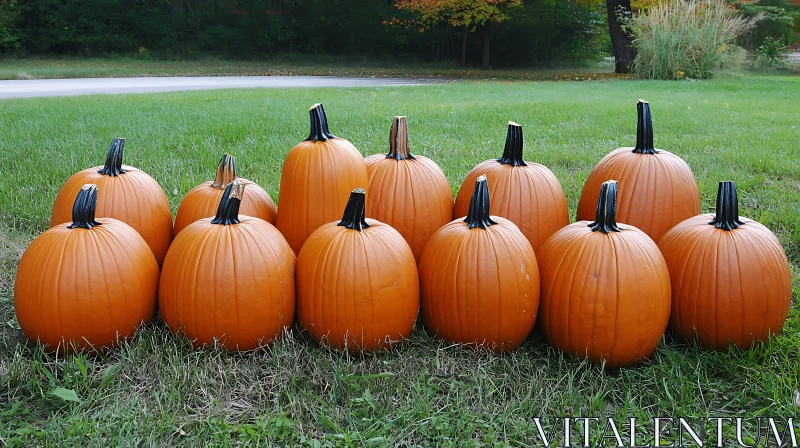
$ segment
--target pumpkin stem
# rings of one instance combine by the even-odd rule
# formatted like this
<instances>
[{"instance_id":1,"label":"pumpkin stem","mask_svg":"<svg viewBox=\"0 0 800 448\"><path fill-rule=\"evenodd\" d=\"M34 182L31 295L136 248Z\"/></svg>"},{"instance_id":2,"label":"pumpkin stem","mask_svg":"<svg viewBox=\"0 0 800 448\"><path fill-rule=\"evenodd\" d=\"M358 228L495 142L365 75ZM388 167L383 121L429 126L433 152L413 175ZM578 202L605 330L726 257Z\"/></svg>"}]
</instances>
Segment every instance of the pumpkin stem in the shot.
<instances>
[{"instance_id":1,"label":"pumpkin stem","mask_svg":"<svg viewBox=\"0 0 800 448\"><path fill-rule=\"evenodd\" d=\"M386 157L387 158L392 158L399 161L406 159L410 159L414 160L415 158L410 152L408 138L408 128L406 118L405 116L395 116L390 132L390 150Z\"/></svg>"},{"instance_id":2,"label":"pumpkin stem","mask_svg":"<svg viewBox=\"0 0 800 448\"><path fill-rule=\"evenodd\" d=\"M236 173L235 158L232 156L226 153L221 158L218 163L215 180L212 182L211 187L214 188L225 189L236 177Z\"/></svg>"},{"instance_id":3,"label":"pumpkin stem","mask_svg":"<svg viewBox=\"0 0 800 448\"><path fill-rule=\"evenodd\" d=\"M239 216L239 211L240 203L244 193L245 185L236 180L228 184L220 201L216 215L211 224L229 225L240 223Z\"/></svg>"},{"instance_id":4,"label":"pumpkin stem","mask_svg":"<svg viewBox=\"0 0 800 448\"><path fill-rule=\"evenodd\" d=\"M486 175L485 174L478 177L476 182L470 202L468 214L464 220L468 224L470 229L478 228L485 229L497 223L491 219L490 212L490 199Z\"/></svg>"},{"instance_id":5,"label":"pumpkin stem","mask_svg":"<svg viewBox=\"0 0 800 448\"><path fill-rule=\"evenodd\" d=\"M326 115L323 107L321 103L316 103L309 109L310 121L310 128L311 128L309 136L306 140L315 142L320 141L324 142L330 139L336 138L329 130Z\"/></svg>"},{"instance_id":6,"label":"pumpkin stem","mask_svg":"<svg viewBox=\"0 0 800 448\"><path fill-rule=\"evenodd\" d=\"M508 164L514 166L527 166L523 159L523 137L522 126L514 122L509 121L506 141L504 151L502 157L496 160L502 164Z\"/></svg>"},{"instance_id":7,"label":"pumpkin stem","mask_svg":"<svg viewBox=\"0 0 800 448\"><path fill-rule=\"evenodd\" d=\"M112 176L117 176L126 172L122 167L122 161L125 138L116 138L112 140L104 167L97 172L101 174Z\"/></svg>"},{"instance_id":8,"label":"pumpkin stem","mask_svg":"<svg viewBox=\"0 0 800 448\"><path fill-rule=\"evenodd\" d=\"M96 205L98 194L98 187L94 184L84 184L76 197L73 207L72 216L72 223L67 228L72 229L79 228L90 229L94 226L99 226L103 224L95 220Z\"/></svg>"},{"instance_id":9,"label":"pumpkin stem","mask_svg":"<svg viewBox=\"0 0 800 448\"><path fill-rule=\"evenodd\" d=\"M637 133L637 138L636 145L633 151L634 153L649 154L656 154L657 152L654 147L653 138L652 119L650 111L650 107L648 102L640 99L637 105L638 116Z\"/></svg>"},{"instance_id":10,"label":"pumpkin stem","mask_svg":"<svg viewBox=\"0 0 800 448\"><path fill-rule=\"evenodd\" d=\"M728 231L734 230L745 223L739 219L738 202L738 196L736 187L733 181L721 181L719 183L716 207L716 214L713 220L707 224L716 226L716 228Z\"/></svg>"},{"instance_id":11,"label":"pumpkin stem","mask_svg":"<svg viewBox=\"0 0 800 448\"><path fill-rule=\"evenodd\" d=\"M597 205L595 222L588 225L593 232L600 231L607 234L612 231L617 232L621 231L616 222L616 209L617 187L617 181L610 180L603 183L601 187Z\"/></svg>"},{"instance_id":12,"label":"pumpkin stem","mask_svg":"<svg viewBox=\"0 0 800 448\"><path fill-rule=\"evenodd\" d=\"M338 226L344 226L350 229L360 231L371 226L365 221L365 190L362 188L357 188L352 191L344 211L342 219L338 224Z\"/></svg>"}]
</instances>

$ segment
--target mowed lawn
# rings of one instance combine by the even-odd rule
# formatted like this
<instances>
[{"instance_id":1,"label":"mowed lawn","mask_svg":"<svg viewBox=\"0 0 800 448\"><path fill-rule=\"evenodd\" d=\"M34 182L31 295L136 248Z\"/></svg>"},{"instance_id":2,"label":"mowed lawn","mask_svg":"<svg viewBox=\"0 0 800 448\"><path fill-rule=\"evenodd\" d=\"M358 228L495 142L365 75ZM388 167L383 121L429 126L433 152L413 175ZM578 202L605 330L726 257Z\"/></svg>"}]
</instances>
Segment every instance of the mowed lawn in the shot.
<instances>
[{"instance_id":1,"label":"mowed lawn","mask_svg":"<svg viewBox=\"0 0 800 448\"><path fill-rule=\"evenodd\" d=\"M746 77L704 82L595 81L578 83L512 83L468 82L420 87L294 90L245 90L14 100L0 100L0 433L0 443L113 446L266 444L319 446L511 444L541 444L532 417L582 416L648 419L652 416L751 416L793 417L799 414L793 396L800 387L800 312L794 305L781 335L748 351L709 352L666 336L652 358L637 366L609 372L557 352L535 334L517 351L502 357L433 340L418 327L412 338L390 353L352 357L318 347L297 329L276 345L250 353L232 355L213 349L196 351L156 319L121 348L104 357L51 358L27 341L16 323L13 308L13 283L18 260L31 238L48 227L51 205L60 186L75 171L102 163L112 137L126 136L125 162L145 170L161 183L175 211L182 196L193 186L210 178L223 151L236 155L239 175L260 183L277 201L281 162L291 147L308 135L308 107L318 101L324 103L332 132L353 142L366 155L387 151L389 126L393 115L408 115L412 151L434 159L445 171L455 192L468 171L478 162L501 155L508 119L524 125L527 160L547 164L562 182L573 216L582 184L594 164L611 149L635 143L636 100L643 97L652 104L656 147L676 152L692 167L700 184L703 211L713 208L718 180L732 179L738 184L742 214L766 225L778 235L792 264L795 303L800 295L800 77ZM50 393L57 388L74 389L79 401L66 401Z\"/></svg>"}]
</instances>

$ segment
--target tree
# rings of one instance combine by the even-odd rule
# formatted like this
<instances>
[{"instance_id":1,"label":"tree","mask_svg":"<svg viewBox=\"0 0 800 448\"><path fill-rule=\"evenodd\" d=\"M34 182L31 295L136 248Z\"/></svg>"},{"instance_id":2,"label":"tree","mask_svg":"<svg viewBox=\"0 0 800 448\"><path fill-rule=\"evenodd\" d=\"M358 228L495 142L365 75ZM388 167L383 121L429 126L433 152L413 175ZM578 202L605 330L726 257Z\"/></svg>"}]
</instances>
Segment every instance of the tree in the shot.
<instances>
[{"instance_id":1,"label":"tree","mask_svg":"<svg viewBox=\"0 0 800 448\"><path fill-rule=\"evenodd\" d=\"M632 63L636 56L636 50L632 44L632 36L624 27L620 19L631 16L631 0L606 0L607 8L609 32L614 53L616 73L629 73Z\"/></svg>"},{"instance_id":2,"label":"tree","mask_svg":"<svg viewBox=\"0 0 800 448\"><path fill-rule=\"evenodd\" d=\"M417 26L421 32L446 24L463 29L461 51L461 64L466 63L466 50L468 34L481 28L483 37L483 66L488 68L490 61L491 40L493 35L492 25L509 20L508 9L522 6L522 0L397 0L396 7L401 10L414 12L415 16L411 21L406 22L407 26ZM392 23L399 23L396 18Z\"/></svg>"}]
</instances>

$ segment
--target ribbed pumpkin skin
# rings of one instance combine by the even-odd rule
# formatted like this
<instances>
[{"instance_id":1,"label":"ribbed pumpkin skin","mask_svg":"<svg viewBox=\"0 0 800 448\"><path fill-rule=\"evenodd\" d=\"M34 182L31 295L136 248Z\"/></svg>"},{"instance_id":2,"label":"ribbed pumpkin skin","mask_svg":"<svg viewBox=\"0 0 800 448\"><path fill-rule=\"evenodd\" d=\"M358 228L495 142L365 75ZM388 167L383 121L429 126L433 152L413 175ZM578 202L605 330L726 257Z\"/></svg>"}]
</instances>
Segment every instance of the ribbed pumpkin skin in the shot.
<instances>
[{"instance_id":1,"label":"ribbed pumpkin skin","mask_svg":"<svg viewBox=\"0 0 800 448\"><path fill-rule=\"evenodd\" d=\"M744 224L731 231L722 230L708 224L715 215L705 214L686 220L667 232L658 244L669 268L672 285L672 310L669 327L674 334L691 341L697 336L702 346L718 349L726 349L730 342L742 348L750 348L753 341L766 341L769 335L780 333L788 314L792 294L791 275L788 260L778 240L770 230L755 221L741 217Z\"/></svg>"},{"instance_id":2,"label":"ribbed pumpkin skin","mask_svg":"<svg viewBox=\"0 0 800 448\"><path fill-rule=\"evenodd\" d=\"M51 227L64 223L71 222L73 201L84 184L96 184L99 189L96 213L96 217L110 217L123 222L134 228L145 239L160 266L163 261L173 237L172 215L168 200L160 185L146 173L134 167L121 165L126 172L117 176L102 175L97 172L104 166L99 166L80 171L69 178L59 191L54 204L51 217Z\"/></svg>"},{"instance_id":3,"label":"ribbed pumpkin skin","mask_svg":"<svg viewBox=\"0 0 800 448\"><path fill-rule=\"evenodd\" d=\"M536 253L547 239L570 222L566 198L560 183L552 172L545 166L527 161L527 166L514 166L500 163L496 160L487 160L476 166L467 176L458 192L455 204L453 218L462 218L467 215L473 187L478 176L485 174L487 178L491 203L491 214L506 218L516 224L528 240Z\"/></svg>"},{"instance_id":4,"label":"ribbed pumpkin skin","mask_svg":"<svg viewBox=\"0 0 800 448\"><path fill-rule=\"evenodd\" d=\"M220 201L224 193L224 188L215 188L211 186L214 181L207 181L195 187L185 195L178 209L174 225L174 234L176 235L187 226L196 221L203 218L214 216ZM245 186L247 193L242 199L239 214L259 218L274 225L277 208L269 194L257 184L244 178L237 178L241 184Z\"/></svg>"},{"instance_id":5,"label":"ribbed pumpkin skin","mask_svg":"<svg viewBox=\"0 0 800 448\"><path fill-rule=\"evenodd\" d=\"M298 256L297 273L297 313L300 324L315 339L338 349L373 351L389 348L392 344L408 337L411 333L419 311L419 280L413 253L401 235L389 226L372 219L365 219L369 227L360 231L339 226L337 221L322 226L311 235Z\"/></svg>"},{"instance_id":6,"label":"ribbed pumpkin skin","mask_svg":"<svg viewBox=\"0 0 800 448\"><path fill-rule=\"evenodd\" d=\"M651 355L665 331L670 313L670 281L666 264L655 243L644 232L625 224L619 224L620 232L591 232L588 221L581 221L565 227L548 240L538 254L542 292L540 308L540 320L544 334L553 346L596 363L606 360L606 367L615 368L633 364Z\"/></svg>"},{"instance_id":7,"label":"ribbed pumpkin skin","mask_svg":"<svg viewBox=\"0 0 800 448\"><path fill-rule=\"evenodd\" d=\"M352 189L368 187L367 172L363 157L351 143L341 138L334 138L323 142L304 141L295 146L286 157L282 170L279 194L279 208L276 218L276 225L289 243L295 253L299 252L306 240L318 227L340 218Z\"/></svg>"},{"instance_id":8,"label":"ribbed pumpkin skin","mask_svg":"<svg viewBox=\"0 0 800 448\"><path fill-rule=\"evenodd\" d=\"M453 213L453 200L452 191L445 175L436 163L423 156L398 161L383 154L376 154L365 159L367 170L370 197L366 207L367 215L396 229L405 239L411 248L418 263L424 248L433 233L450 221Z\"/></svg>"},{"instance_id":9,"label":"ribbed pumpkin skin","mask_svg":"<svg viewBox=\"0 0 800 448\"><path fill-rule=\"evenodd\" d=\"M288 244L274 226L260 219L247 216L239 216L240 223L228 225L211 224L212 218L204 218L186 227L175 239L164 262L159 289L159 307L162 318L173 332L183 331L196 347L212 344L216 338L218 343L230 351L253 349L280 336L285 328L293 324L295 302L295 288L294 279L295 257Z\"/></svg>"},{"instance_id":10,"label":"ribbed pumpkin skin","mask_svg":"<svg viewBox=\"0 0 800 448\"><path fill-rule=\"evenodd\" d=\"M419 268L423 321L428 332L451 342L479 345L498 351L512 350L524 341L535 324L539 302L539 273L536 257L529 242L517 227L505 218L490 216L497 223L485 229L477 228L470 230L468 224L461 219L454 220L435 233L424 250Z\"/></svg>"},{"instance_id":11,"label":"ribbed pumpkin skin","mask_svg":"<svg viewBox=\"0 0 800 448\"><path fill-rule=\"evenodd\" d=\"M57 225L34 239L20 260L14 289L15 309L20 327L32 341L39 340L50 351L71 351L73 343L78 351L92 346L96 348L111 348L120 340L132 336L139 325L150 320L155 314L159 272L158 264L146 243L134 229L122 222L111 218L98 218L102 225L87 229L67 229L71 222Z\"/></svg>"},{"instance_id":12,"label":"ribbed pumpkin skin","mask_svg":"<svg viewBox=\"0 0 800 448\"><path fill-rule=\"evenodd\" d=\"M577 220L590 220L594 219L599 191L603 182L613 179L618 181L619 188L617 208L617 220L642 230L656 242L671 228L682 221L700 213L700 193L693 173L688 165L679 157L667 151L659 150L657 154L646 154L634 153L632 147L616 149L604 157L593 169L585 183L579 201L577 211Z\"/></svg>"}]
</instances>

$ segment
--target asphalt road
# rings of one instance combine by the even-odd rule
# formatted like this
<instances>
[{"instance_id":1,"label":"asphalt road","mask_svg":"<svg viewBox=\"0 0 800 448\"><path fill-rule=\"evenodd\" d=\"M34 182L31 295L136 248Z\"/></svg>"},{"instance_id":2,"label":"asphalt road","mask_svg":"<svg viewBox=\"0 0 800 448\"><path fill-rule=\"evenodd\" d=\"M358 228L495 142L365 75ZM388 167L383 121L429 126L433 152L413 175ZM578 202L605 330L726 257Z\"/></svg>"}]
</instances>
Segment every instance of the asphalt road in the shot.
<instances>
[{"instance_id":1,"label":"asphalt road","mask_svg":"<svg viewBox=\"0 0 800 448\"><path fill-rule=\"evenodd\" d=\"M228 76L224 77L156 77L110 78L58 79L24 80L8 80L0 81L0 98L71 96L76 95L138 93L192 90L206 90L240 88L290 88L408 86L428 84L433 81L410 79L384 78L354 78L315 76Z\"/></svg>"}]
</instances>

